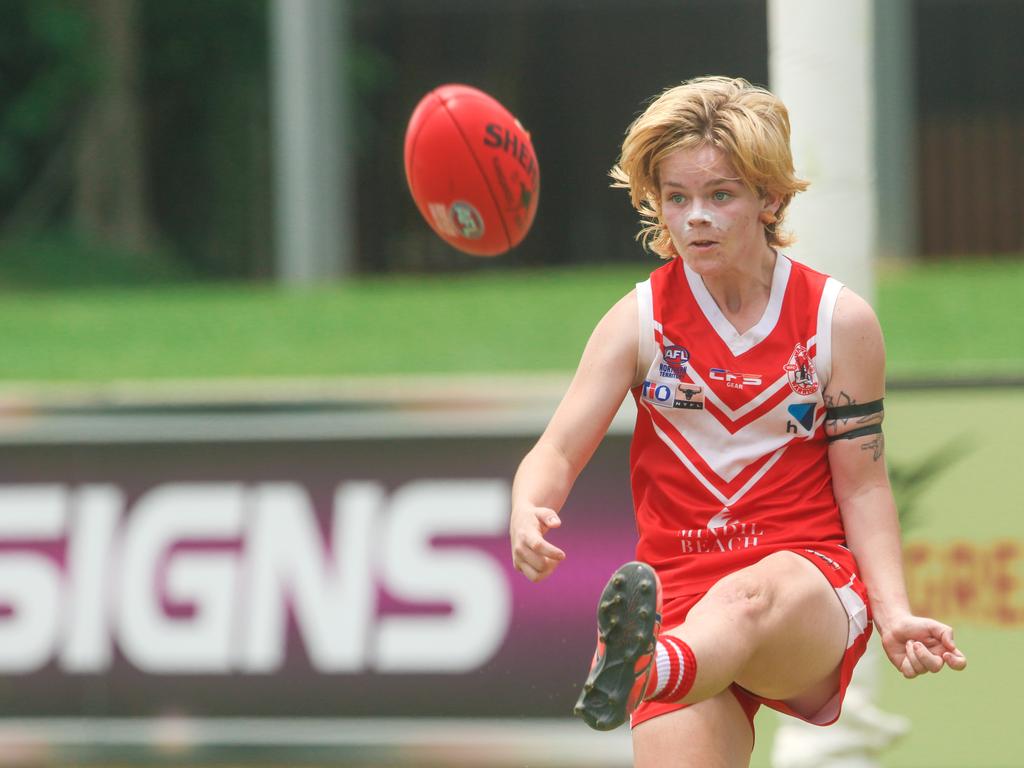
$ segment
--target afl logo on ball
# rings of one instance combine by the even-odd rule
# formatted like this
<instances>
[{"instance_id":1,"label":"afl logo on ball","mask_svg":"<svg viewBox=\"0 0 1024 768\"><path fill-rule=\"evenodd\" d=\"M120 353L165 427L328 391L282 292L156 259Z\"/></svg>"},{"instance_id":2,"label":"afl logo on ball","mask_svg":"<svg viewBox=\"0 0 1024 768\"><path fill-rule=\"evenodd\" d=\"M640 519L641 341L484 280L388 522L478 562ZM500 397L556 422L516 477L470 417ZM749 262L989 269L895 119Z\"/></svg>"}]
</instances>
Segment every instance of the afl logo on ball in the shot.
<instances>
[{"instance_id":1,"label":"afl logo on ball","mask_svg":"<svg viewBox=\"0 0 1024 768\"><path fill-rule=\"evenodd\" d=\"M484 225L482 217L473 205L464 201L457 201L451 204L450 212L451 218L462 237L470 239L478 239L484 234Z\"/></svg>"}]
</instances>

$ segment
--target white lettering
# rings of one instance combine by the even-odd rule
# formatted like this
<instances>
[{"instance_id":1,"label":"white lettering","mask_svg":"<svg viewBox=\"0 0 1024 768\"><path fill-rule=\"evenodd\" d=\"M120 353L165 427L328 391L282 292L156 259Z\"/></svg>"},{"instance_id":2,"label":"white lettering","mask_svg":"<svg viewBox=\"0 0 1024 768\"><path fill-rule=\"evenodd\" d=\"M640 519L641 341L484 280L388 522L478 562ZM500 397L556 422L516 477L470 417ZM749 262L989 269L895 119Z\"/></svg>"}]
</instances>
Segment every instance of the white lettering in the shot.
<instances>
[{"instance_id":1,"label":"white lettering","mask_svg":"<svg viewBox=\"0 0 1024 768\"><path fill-rule=\"evenodd\" d=\"M44 555L27 552L6 552L0 563L0 603L10 608L12 613L0 620L0 671L7 673L28 673L45 666L55 650L60 602L60 573L55 563Z\"/></svg>"},{"instance_id":2,"label":"white lettering","mask_svg":"<svg viewBox=\"0 0 1024 768\"><path fill-rule=\"evenodd\" d=\"M58 630L61 602L61 571L55 559L40 551L23 550L3 553L0 563L0 605L7 607L8 613L0 616L0 673L30 673L46 665L55 650ZM26 542L49 543L62 535L66 518L65 490L61 485L0 486L0 538Z\"/></svg>"},{"instance_id":3,"label":"white lettering","mask_svg":"<svg viewBox=\"0 0 1024 768\"><path fill-rule=\"evenodd\" d=\"M66 561L67 581L64 614L64 634L60 655L60 665L70 672L96 672L108 669L112 662L109 620L111 610L108 585L116 582L113 566L114 541L124 501L121 493L114 486L83 486L72 494L70 531L68 537Z\"/></svg>"},{"instance_id":4,"label":"white lettering","mask_svg":"<svg viewBox=\"0 0 1024 768\"><path fill-rule=\"evenodd\" d=\"M306 492L293 485L271 484L260 486L255 495L255 506L245 542L247 585L239 665L245 672L268 672L282 666L286 642L286 606L289 598L313 667L324 672L356 671L365 667L367 635L376 607L372 577L372 523L382 504L383 490L375 483L350 483L339 488L335 500L331 554L325 551L324 541Z\"/></svg>"},{"instance_id":5,"label":"white lettering","mask_svg":"<svg viewBox=\"0 0 1024 768\"><path fill-rule=\"evenodd\" d=\"M0 486L0 534L4 539L27 540L43 540L56 539L63 536L66 523L66 491L63 486L56 484L28 484Z\"/></svg>"},{"instance_id":6,"label":"white lettering","mask_svg":"<svg viewBox=\"0 0 1024 768\"><path fill-rule=\"evenodd\" d=\"M464 548L431 547L431 539L438 536L499 535L507 524L509 489L504 480L424 481L407 484L394 494L384 536L384 574L387 586L397 597L416 602L446 603L452 606L450 615L424 616L384 616L379 623L376 668L385 672L464 672L475 668L495 654L506 633L511 616L511 599L505 574L497 562L489 555Z\"/></svg>"},{"instance_id":7,"label":"white lettering","mask_svg":"<svg viewBox=\"0 0 1024 768\"><path fill-rule=\"evenodd\" d=\"M466 672L488 661L502 645L511 619L510 588L501 562L458 537L503 536L508 514L508 483L503 480L434 480L409 483L388 498L382 483L350 482L337 486L330 523L324 525L305 489L295 484L185 483L156 486L127 510L123 493L114 485L0 485L0 661L0 673L31 673L54 661L65 672L94 675L111 669L115 647L140 671L152 674L270 673L280 669L291 652L289 628L296 629L311 666L320 672ZM378 588L407 605L400 614L377 610Z\"/></svg>"},{"instance_id":8,"label":"white lettering","mask_svg":"<svg viewBox=\"0 0 1024 768\"><path fill-rule=\"evenodd\" d=\"M233 554L211 551L170 551L173 545L184 540L237 540L241 530L244 490L240 484L168 484L149 492L137 503L127 525L120 548L120 601L118 613L119 644L126 657L142 670L159 673L228 671L236 571ZM191 610L191 616L169 616L163 600L176 601Z\"/></svg>"}]
</instances>

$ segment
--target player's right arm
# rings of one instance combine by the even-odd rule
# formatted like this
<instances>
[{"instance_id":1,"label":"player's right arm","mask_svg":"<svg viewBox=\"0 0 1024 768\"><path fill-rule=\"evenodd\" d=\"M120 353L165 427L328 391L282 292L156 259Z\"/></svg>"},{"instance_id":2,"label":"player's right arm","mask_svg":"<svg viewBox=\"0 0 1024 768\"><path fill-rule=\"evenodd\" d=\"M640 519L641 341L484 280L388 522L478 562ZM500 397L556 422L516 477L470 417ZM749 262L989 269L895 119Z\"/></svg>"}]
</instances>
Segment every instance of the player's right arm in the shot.
<instances>
[{"instance_id":1,"label":"player's right arm","mask_svg":"<svg viewBox=\"0 0 1024 768\"><path fill-rule=\"evenodd\" d=\"M573 380L542 436L520 464L513 483L510 531L513 564L532 582L548 577L565 557L565 553L544 538L548 531L561 525L558 514L575 480L598 446L629 389L639 383L643 375L638 366L638 311L635 290L617 302L598 323L587 344Z\"/></svg>"}]
</instances>

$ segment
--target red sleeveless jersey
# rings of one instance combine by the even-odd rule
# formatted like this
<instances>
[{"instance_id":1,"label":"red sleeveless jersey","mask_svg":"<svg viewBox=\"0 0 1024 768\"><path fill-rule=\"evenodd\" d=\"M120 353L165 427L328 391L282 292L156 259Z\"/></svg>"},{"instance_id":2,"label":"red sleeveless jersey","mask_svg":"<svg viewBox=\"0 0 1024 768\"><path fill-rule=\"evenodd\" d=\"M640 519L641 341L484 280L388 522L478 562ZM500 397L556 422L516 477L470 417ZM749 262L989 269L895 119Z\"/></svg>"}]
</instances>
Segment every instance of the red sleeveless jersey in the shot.
<instances>
[{"instance_id":1,"label":"red sleeveless jersey","mask_svg":"<svg viewBox=\"0 0 1024 768\"><path fill-rule=\"evenodd\" d=\"M727 573L750 565L776 550L845 544L845 536L832 488L824 429L823 391L831 373L831 317L842 285L836 280L778 254L768 304L758 324L739 335L719 309L700 277L677 258L653 272L649 280L637 285L642 364L649 367L644 383L633 390L638 412L631 450L631 480L639 537L637 557L658 569L668 597L702 592Z\"/></svg>"}]
</instances>

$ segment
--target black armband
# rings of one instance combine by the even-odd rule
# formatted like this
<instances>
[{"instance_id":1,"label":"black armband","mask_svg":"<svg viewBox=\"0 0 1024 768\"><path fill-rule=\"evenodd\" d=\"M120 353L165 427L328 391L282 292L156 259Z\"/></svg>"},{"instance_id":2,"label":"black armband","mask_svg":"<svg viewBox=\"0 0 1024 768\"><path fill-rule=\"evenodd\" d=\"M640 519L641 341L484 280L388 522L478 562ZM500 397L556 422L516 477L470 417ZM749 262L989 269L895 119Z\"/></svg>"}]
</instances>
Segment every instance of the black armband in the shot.
<instances>
[{"instance_id":1,"label":"black armband","mask_svg":"<svg viewBox=\"0 0 1024 768\"><path fill-rule=\"evenodd\" d=\"M867 426L851 430L841 434L830 436L827 438L828 442L833 442L837 440L849 439L853 439L864 436L874 434L882 434L882 427L880 423L876 423Z\"/></svg>"},{"instance_id":2,"label":"black armband","mask_svg":"<svg viewBox=\"0 0 1024 768\"><path fill-rule=\"evenodd\" d=\"M846 420L853 418L865 416L877 413L884 412L883 399L879 399L868 403L853 404L830 407L826 408L826 420L830 421L839 420Z\"/></svg>"}]
</instances>

